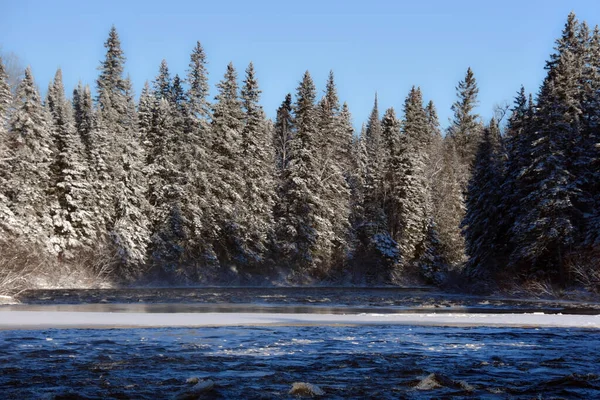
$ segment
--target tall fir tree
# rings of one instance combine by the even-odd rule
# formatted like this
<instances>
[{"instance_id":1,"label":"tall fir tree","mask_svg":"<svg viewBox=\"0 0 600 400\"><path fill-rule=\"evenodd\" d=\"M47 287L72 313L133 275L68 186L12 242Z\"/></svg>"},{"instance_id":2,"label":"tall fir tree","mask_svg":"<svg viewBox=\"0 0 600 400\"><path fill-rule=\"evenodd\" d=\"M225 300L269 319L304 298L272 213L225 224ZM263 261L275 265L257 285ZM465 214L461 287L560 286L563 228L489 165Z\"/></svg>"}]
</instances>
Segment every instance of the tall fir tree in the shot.
<instances>
[{"instance_id":1,"label":"tall fir tree","mask_svg":"<svg viewBox=\"0 0 600 400\"><path fill-rule=\"evenodd\" d=\"M271 133L268 128L264 112L259 102L261 92L258 86L253 65L251 62L247 68L243 87L241 91L242 108L244 113L244 124L241 143L242 151L242 176L244 183L243 196L245 207L241 223L242 227L245 252L250 257L249 262L252 266L263 261L268 249L268 241L272 236L274 226L273 211L275 199L274 162L274 152L271 140Z\"/></svg>"},{"instance_id":2,"label":"tall fir tree","mask_svg":"<svg viewBox=\"0 0 600 400\"><path fill-rule=\"evenodd\" d=\"M47 94L47 106L51 115L52 131L56 152L52 168L52 177L50 193L57 201L53 203L54 207L51 211L54 228L52 241L61 255L67 258L74 256L77 250L90 247L94 243L99 226L98 222L94 218L93 205L90 201L94 196L93 187L83 143L77 131L71 104L65 97L64 88L62 80L62 72L59 68Z\"/></svg>"},{"instance_id":3,"label":"tall fir tree","mask_svg":"<svg viewBox=\"0 0 600 400\"><path fill-rule=\"evenodd\" d=\"M568 47L560 49L564 39L570 37L570 18L562 38L558 42L559 53L552 56L548 64L548 74L540 90L534 124L535 134L531 154L531 162L523 173L527 196L523 199L521 204L525 212L518 217L512 229L515 245L515 249L512 255L512 264L526 274L541 273L558 279L564 285L568 278L564 262L566 256L577 240L576 228L578 215L573 203L577 195L570 160L574 142L579 130L580 106L578 99L578 62L573 51Z\"/></svg>"},{"instance_id":4,"label":"tall fir tree","mask_svg":"<svg viewBox=\"0 0 600 400\"><path fill-rule=\"evenodd\" d=\"M467 211L462 224L466 242L466 249L469 259L466 268L469 275L479 278L485 276L489 278L496 273L501 265L501 258L506 250L502 248L504 238L499 237L500 232L497 228L502 223L500 211L500 206L502 194L501 185L502 180L501 171L500 149L501 143L500 131L496 122L493 118L489 125L484 131L476 156L473 168L473 174L470 180L467 193L466 204Z\"/></svg>"},{"instance_id":5,"label":"tall fir tree","mask_svg":"<svg viewBox=\"0 0 600 400\"><path fill-rule=\"evenodd\" d=\"M405 116L399 150L399 159L400 173L396 185L394 196L398 205L398 213L400 224L399 229L392 235L398 243L403 263L407 264L419 258L423 251L423 244L429 224L428 217L426 170L428 159L428 148L430 144L430 134L426 111L423 107L423 103L421 89L413 87L410 92L405 102L404 111Z\"/></svg>"},{"instance_id":6,"label":"tall fir tree","mask_svg":"<svg viewBox=\"0 0 600 400\"><path fill-rule=\"evenodd\" d=\"M333 74L331 70L326 85L324 97L320 101L318 107L318 130L317 141L319 150L317 154L320 174L318 176L320 188L319 195L322 201L322 222L320 236L322 249L327 249L323 257L324 264L321 273L328 275L332 272L330 267L343 265L348 246L350 203L350 193L344 172L348 169L346 154L349 143L347 122L342 121L341 109Z\"/></svg>"},{"instance_id":7,"label":"tall fir tree","mask_svg":"<svg viewBox=\"0 0 600 400\"><path fill-rule=\"evenodd\" d=\"M465 190L469 178L472 165L474 159L481 134L482 127L479 121L479 116L473 111L478 104L477 96L479 91L475 77L471 68L468 68L464 80L460 81L456 89L458 99L452 106L454 117L448 130L448 135L454 142L454 146L457 152L462 168L460 175L462 185Z\"/></svg>"},{"instance_id":8,"label":"tall fir tree","mask_svg":"<svg viewBox=\"0 0 600 400\"><path fill-rule=\"evenodd\" d=\"M275 164L278 172L281 176L281 172L287 168L290 155L290 148L294 130L294 126L292 104L292 96L288 93L277 111L274 129L273 142L275 150Z\"/></svg>"},{"instance_id":9,"label":"tall fir tree","mask_svg":"<svg viewBox=\"0 0 600 400\"><path fill-rule=\"evenodd\" d=\"M93 101L89 85L84 85L80 82L73 92L73 114L75 122L75 127L81 139L81 141L84 147L86 158L89 164L93 159L92 151L93 147L92 140L92 133L94 126L94 118Z\"/></svg>"},{"instance_id":10,"label":"tall fir tree","mask_svg":"<svg viewBox=\"0 0 600 400\"><path fill-rule=\"evenodd\" d=\"M7 75L2 58L0 56L0 188L7 188L9 185L10 174L9 163L13 158L12 150L9 145L8 130L7 124L9 117L10 107L13 101ZM16 225L15 217L9 205L9 200L4 189L0 189L0 239L7 239L11 232L11 228Z\"/></svg>"},{"instance_id":11,"label":"tall fir tree","mask_svg":"<svg viewBox=\"0 0 600 400\"><path fill-rule=\"evenodd\" d=\"M212 156L215 164L214 177L212 190L221 205L215 214L219 230L215 248L222 264L225 266L244 262L243 240L241 236L239 216L244 214L244 205L243 200L244 187L241 168L242 146L242 132L244 125L244 115L238 91L237 74L232 63L229 63L223 80L217 84L218 91L212 111Z\"/></svg>"},{"instance_id":12,"label":"tall fir tree","mask_svg":"<svg viewBox=\"0 0 600 400\"><path fill-rule=\"evenodd\" d=\"M217 264L212 242L216 239L218 230L216 220L220 205L213 192L211 180L215 167L212 155L212 130L210 124L211 106L208 100L209 91L208 74L206 67L206 57L200 42L197 42L191 54L186 78L187 88L185 95L186 111L184 116L185 120L178 159L183 181L182 214L186 229L188 239L186 245L186 256L193 279L197 281L206 279L209 270L214 271Z\"/></svg>"},{"instance_id":13,"label":"tall fir tree","mask_svg":"<svg viewBox=\"0 0 600 400\"><path fill-rule=\"evenodd\" d=\"M316 96L316 90L311 76L307 70L297 90L294 116L296 128L291 145L291 151L288 166L284 173L281 199L285 204L281 207L284 211L278 222L278 234L280 251L293 267L293 272L301 278L311 273L321 263L318 245L321 221L319 212L320 204L319 194L317 147L318 122L315 104Z\"/></svg>"},{"instance_id":14,"label":"tall fir tree","mask_svg":"<svg viewBox=\"0 0 600 400\"><path fill-rule=\"evenodd\" d=\"M119 259L118 273L122 278L131 279L141 275L150 235L148 215L149 204L146 199L147 181L143 168L145 157L137 128L137 119L130 80L123 76L125 58L116 29L113 26L105 43L106 57L99 67L100 75L97 81L97 117L92 142L94 146L94 165L98 183L96 189L97 196L96 207L105 226L112 245Z\"/></svg>"},{"instance_id":15,"label":"tall fir tree","mask_svg":"<svg viewBox=\"0 0 600 400\"><path fill-rule=\"evenodd\" d=\"M14 103L14 111L10 114L8 143L12 158L8 161L9 177L7 184L2 190L14 217L11 223L11 230L17 233L23 240L37 243L48 248L50 252L55 254L61 250L54 247L50 241L53 233L53 225L51 215L51 209L54 198L49 196L51 177L51 166L55 152L52 140L49 116L43 106L32 75L31 69L27 68L23 79L18 86Z\"/></svg>"}]
</instances>

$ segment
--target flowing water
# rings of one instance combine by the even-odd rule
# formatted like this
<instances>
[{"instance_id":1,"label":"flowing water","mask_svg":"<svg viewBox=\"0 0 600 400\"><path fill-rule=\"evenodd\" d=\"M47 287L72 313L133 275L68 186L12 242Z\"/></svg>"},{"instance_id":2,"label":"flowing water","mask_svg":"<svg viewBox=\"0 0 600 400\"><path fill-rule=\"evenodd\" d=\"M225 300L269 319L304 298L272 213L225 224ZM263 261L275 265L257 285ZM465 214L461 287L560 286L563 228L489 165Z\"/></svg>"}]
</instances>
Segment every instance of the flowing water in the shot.
<instances>
[{"instance_id":1,"label":"flowing water","mask_svg":"<svg viewBox=\"0 0 600 400\"><path fill-rule=\"evenodd\" d=\"M319 386L325 393L324 398L388 399L407 398L572 398L591 399L600 398L600 336L598 330L545 328L541 329L473 327L469 328L374 325L370 326L280 326L191 328L0 330L0 399L73 399L240 398L267 399L294 398L288 392L294 382L308 382ZM597 305L591 304L473 298L444 295L426 290L366 289L206 289L154 289L110 291L40 291L25 293L19 298L25 304L2 309L42 309L49 312L69 310L124 312L268 312L282 309L286 312L351 313L373 310L380 312L408 312L425 307L436 312L448 309L499 311L542 310L546 312L599 313ZM190 391L196 380L210 380L215 384L210 390L194 394Z\"/></svg>"}]
</instances>

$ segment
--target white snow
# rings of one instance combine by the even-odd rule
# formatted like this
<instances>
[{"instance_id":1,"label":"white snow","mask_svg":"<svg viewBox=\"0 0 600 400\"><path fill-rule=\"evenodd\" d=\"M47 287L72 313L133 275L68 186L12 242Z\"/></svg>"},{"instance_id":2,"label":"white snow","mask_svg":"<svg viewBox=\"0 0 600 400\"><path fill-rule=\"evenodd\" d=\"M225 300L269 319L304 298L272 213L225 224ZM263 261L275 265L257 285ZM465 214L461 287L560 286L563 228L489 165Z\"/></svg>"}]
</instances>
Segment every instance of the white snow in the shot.
<instances>
[{"instance_id":1,"label":"white snow","mask_svg":"<svg viewBox=\"0 0 600 400\"><path fill-rule=\"evenodd\" d=\"M14 298L10 296L0 295L0 305L15 305L20 303L14 299Z\"/></svg>"},{"instance_id":2,"label":"white snow","mask_svg":"<svg viewBox=\"0 0 600 400\"><path fill-rule=\"evenodd\" d=\"M0 329L88 328L118 328L239 326L275 325L284 326L347 325L388 325L451 326L529 327L559 327L600 328L600 315L528 314L437 314L433 313L411 314L369 314L347 315L303 314L219 313L120 313L98 312L74 312L4 311L0 310Z\"/></svg>"}]
</instances>

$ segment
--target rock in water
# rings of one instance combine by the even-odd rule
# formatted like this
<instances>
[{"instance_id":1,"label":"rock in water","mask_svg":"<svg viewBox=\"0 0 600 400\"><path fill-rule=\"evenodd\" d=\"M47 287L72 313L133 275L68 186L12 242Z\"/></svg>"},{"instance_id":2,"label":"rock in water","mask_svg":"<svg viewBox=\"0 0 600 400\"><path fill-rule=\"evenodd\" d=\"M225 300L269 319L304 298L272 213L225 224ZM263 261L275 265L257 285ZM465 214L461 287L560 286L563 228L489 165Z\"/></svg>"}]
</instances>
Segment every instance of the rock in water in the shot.
<instances>
[{"instance_id":1,"label":"rock in water","mask_svg":"<svg viewBox=\"0 0 600 400\"><path fill-rule=\"evenodd\" d=\"M464 381L455 381L441 374L436 373L432 373L421 380L415 387L415 389L424 391L436 389L444 387L448 387L456 389L461 389L468 392L472 392L476 389Z\"/></svg>"},{"instance_id":2,"label":"rock in water","mask_svg":"<svg viewBox=\"0 0 600 400\"><path fill-rule=\"evenodd\" d=\"M454 387L458 385L452 380L440 374L432 373L426 377L419 382L415 388L418 390L431 390L443 387Z\"/></svg>"},{"instance_id":3,"label":"rock in water","mask_svg":"<svg viewBox=\"0 0 600 400\"><path fill-rule=\"evenodd\" d=\"M290 395L305 397L310 397L321 396L325 394L325 393L321 388L316 385L304 382L294 382L291 389L289 392Z\"/></svg>"},{"instance_id":4,"label":"rock in water","mask_svg":"<svg viewBox=\"0 0 600 400\"><path fill-rule=\"evenodd\" d=\"M184 390L175 396L175 400L187 400L196 399L202 394L210 391L214 389L215 383L211 380L203 380L198 382L193 386ZM194 381L188 378L188 382L192 382Z\"/></svg>"}]
</instances>

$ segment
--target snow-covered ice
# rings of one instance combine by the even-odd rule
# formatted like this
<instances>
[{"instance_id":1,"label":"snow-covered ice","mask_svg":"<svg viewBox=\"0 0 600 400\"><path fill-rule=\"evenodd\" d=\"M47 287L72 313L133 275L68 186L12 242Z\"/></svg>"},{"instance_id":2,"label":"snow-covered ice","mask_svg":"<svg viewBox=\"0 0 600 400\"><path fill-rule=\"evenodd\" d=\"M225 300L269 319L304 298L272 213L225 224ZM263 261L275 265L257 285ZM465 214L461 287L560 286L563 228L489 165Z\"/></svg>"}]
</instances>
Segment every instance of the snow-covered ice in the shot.
<instances>
[{"instance_id":1,"label":"snow-covered ice","mask_svg":"<svg viewBox=\"0 0 600 400\"><path fill-rule=\"evenodd\" d=\"M515 314L469 314L465 313L451 314L422 313L412 314L350 314L346 315L273 313L269 314L257 313L135 313L80 312L6 311L0 310L0 329L89 328L165 327L239 326L272 325L289 326L312 325L389 325L454 326L564 327L600 328L600 315L568 315L535 313Z\"/></svg>"}]
</instances>

